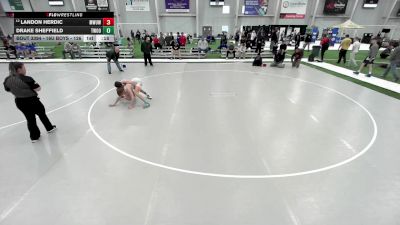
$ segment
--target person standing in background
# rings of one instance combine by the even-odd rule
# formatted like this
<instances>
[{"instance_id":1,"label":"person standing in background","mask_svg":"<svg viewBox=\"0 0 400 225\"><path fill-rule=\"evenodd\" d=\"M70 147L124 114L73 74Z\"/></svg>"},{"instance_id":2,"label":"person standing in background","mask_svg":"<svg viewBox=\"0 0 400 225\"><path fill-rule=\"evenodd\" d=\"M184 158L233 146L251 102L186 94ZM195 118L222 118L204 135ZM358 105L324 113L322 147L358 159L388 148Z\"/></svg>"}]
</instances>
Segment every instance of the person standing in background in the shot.
<instances>
[{"instance_id":1,"label":"person standing in background","mask_svg":"<svg viewBox=\"0 0 400 225\"><path fill-rule=\"evenodd\" d=\"M147 37L145 41L145 42L142 43L141 48L142 53L143 51L144 57L145 66L147 66L147 63L149 60L150 66L154 66L153 65L151 58L151 54L153 51L152 45L150 41L150 37Z\"/></svg>"},{"instance_id":2,"label":"person standing in background","mask_svg":"<svg viewBox=\"0 0 400 225\"><path fill-rule=\"evenodd\" d=\"M379 51L379 45L378 45L376 40L374 38L371 42L371 46L368 55L363 62L360 67L358 71L356 71L352 72L356 75L357 75L361 72L364 67L368 65L369 71L369 73L365 76L367 77L371 77L372 75L372 67L374 63L374 61Z\"/></svg>"},{"instance_id":3,"label":"person standing in background","mask_svg":"<svg viewBox=\"0 0 400 225\"><path fill-rule=\"evenodd\" d=\"M395 42L391 45L393 45L394 49L391 54L389 59L390 63L383 74L382 73L382 78L385 78L389 72L390 71L392 71L393 77L395 82L397 82L399 81L399 77L397 71L397 67L400 66L400 47L398 42Z\"/></svg>"},{"instance_id":4,"label":"person standing in background","mask_svg":"<svg viewBox=\"0 0 400 225\"><path fill-rule=\"evenodd\" d=\"M256 45L256 39L257 35L255 31L253 30L251 34L250 41L251 39L251 45L254 46Z\"/></svg>"},{"instance_id":5,"label":"person standing in background","mask_svg":"<svg viewBox=\"0 0 400 225\"><path fill-rule=\"evenodd\" d=\"M162 47L160 43L160 41L158 37L157 36L156 34L153 39L153 45L155 49L161 49Z\"/></svg>"},{"instance_id":6,"label":"person standing in background","mask_svg":"<svg viewBox=\"0 0 400 225\"><path fill-rule=\"evenodd\" d=\"M257 37L256 42L256 48L255 52L258 53L260 53L261 55L262 49L262 45L264 41L262 36L261 35Z\"/></svg>"},{"instance_id":7,"label":"person standing in background","mask_svg":"<svg viewBox=\"0 0 400 225\"><path fill-rule=\"evenodd\" d=\"M41 102L38 97L38 93L41 89L40 85L31 77L26 75L26 69L23 63L19 62L10 62L9 65L9 70L10 74L5 80L3 84L6 91L12 93L15 97L15 102L17 107L24 115L26 119L31 141L34 143L38 141L41 134L39 129L36 123L36 116L37 114L45 127L48 133L50 133L56 130L56 126L51 123L46 114L45 108Z\"/></svg>"},{"instance_id":8,"label":"person standing in background","mask_svg":"<svg viewBox=\"0 0 400 225\"><path fill-rule=\"evenodd\" d=\"M304 39L305 42L303 47L304 51L307 46L307 51L309 51L309 49L311 41L312 38L310 33L307 33L305 37L305 41Z\"/></svg>"},{"instance_id":9,"label":"person standing in background","mask_svg":"<svg viewBox=\"0 0 400 225\"><path fill-rule=\"evenodd\" d=\"M71 57L71 59L74 59L75 58L73 53L72 50L72 44L69 42L65 42L64 45L64 50L62 51L63 57L63 59L66 59L66 53L69 53Z\"/></svg>"},{"instance_id":10,"label":"person standing in background","mask_svg":"<svg viewBox=\"0 0 400 225\"><path fill-rule=\"evenodd\" d=\"M180 38L179 37L179 42L180 46L185 47L186 45L187 39L183 32L182 31Z\"/></svg>"},{"instance_id":11,"label":"person standing in background","mask_svg":"<svg viewBox=\"0 0 400 225\"><path fill-rule=\"evenodd\" d=\"M180 44L176 42L174 42L172 46L172 55L171 59L175 59L177 56L180 60L181 59Z\"/></svg>"},{"instance_id":12,"label":"person standing in background","mask_svg":"<svg viewBox=\"0 0 400 225\"><path fill-rule=\"evenodd\" d=\"M352 47L352 51L350 55L349 67L350 66L358 67L356 66L358 66L356 60L355 61L356 55L359 52L360 46L361 45L359 41L360 40L357 36L354 40L353 46Z\"/></svg>"},{"instance_id":13,"label":"person standing in background","mask_svg":"<svg viewBox=\"0 0 400 225\"><path fill-rule=\"evenodd\" d=\"M131 28L131 33L130 31L132 41L134 41L135 37L135 34L133 30Z\"/></svg>"},{"instance_id":14,"label":"person standing in background","mask_svg":"<svg viewBox=\"0 0 400 225\"><path fill-rule=\"evenodd\" d=\"M342 57L345 65L346 63L346 55L347 51L349 48L352 42L351 39L350 40L348 33L345 37L345 39L343 39L338 49L339 49L339 57L337 62L339 65L339 62L340 64Z\"/></svg>"},{"instance_id":15,"label":"person standing in background","mask_svg":"<svg viewBox=\"0 0 400 225\"><path fill-rule=\"evenodd\" d=\"M300 32L295 32L294 40L295 42L295 49L299 48L301 40Z\"/></svg>"},{"instance_id":16,"label":"person standing in background","mask_svg":"<svg viewBox=\"0 0 400 225\"><path fill-rule=\"evenodd\" d=\"M166 42L165 39L164 35L161 31L159 39L160 45L160 49L167 44L164 43Z\"/></svg>"},{"instance_id":17,"label":"person standing in background","mask_svg":"<svg viewBox=\"0 0 400 225\"><path fill-rule=\"evenodd\" d=\"M141 43L141 34L139 30L137 30L136 34L136 38L139 43Z\"/></svg>"},{"instance_id":18,"label":"person standing in background","mask_svg":"<svg viewBox=\"0 0 400 225\"><path fill-rule=\"evenodd\" d=\"M321 44L321 62L325 61L324 60L324 56L325 52L329 49L330 41L326 34L323 34L322 37L320 44Z\"/></svg>"},{"instance_id":19,"label":"person standing in background","mask_svg":"<svg viewBox=\"0 0 400 225\"><path fill-rule=\"evenodd\" d=\"M278 28L274 28L276 29L272 32L271 37L270 51L273 52L274 47L277 46L278 42Z\"/></svg>"}]
</instances>

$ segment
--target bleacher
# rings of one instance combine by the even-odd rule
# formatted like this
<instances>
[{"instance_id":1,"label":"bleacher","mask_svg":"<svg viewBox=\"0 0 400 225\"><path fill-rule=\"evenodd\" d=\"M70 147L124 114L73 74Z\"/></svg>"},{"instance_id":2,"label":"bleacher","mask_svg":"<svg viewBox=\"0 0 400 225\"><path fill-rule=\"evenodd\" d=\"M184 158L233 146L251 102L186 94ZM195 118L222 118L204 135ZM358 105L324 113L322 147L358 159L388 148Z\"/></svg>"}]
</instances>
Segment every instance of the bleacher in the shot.
<instances>
[{"instance_id":1,"label":"bleacher","mask_svg":"<svg viewBox=\"0 0 400 225\"><path fill-rule=\"evenodd\" d=\"M101 47L99 48L91 46L80 46L81 48L81 52L82 58L106 58L106 52L111 48L107 47ZM120 50L120 58L134 58L134 56L133 49L129 48L126 46L119 46Z\"/></svg>"},{"instance_id":2,"label":"bleacher","mask_svg":"<svg viewBox=\"0 0 400 225\"><path fill-rule=\"evenodd\" d=\"M257 52L256 54L255 49L247 49L246 51L245 58L254 58L257 56ZM273 54L268 50L262 50L261 55L262 58L273 58ZM221 52L221 58L226 58L227 49L222 49ZM239 53L237 50L235 54L236 56L237 59L239 55ZM229 58L232 58L233 56L233 54L229 54Z\"/></svg>"},{"instance_id":3,"label":"bleacher","mask_svg":"<svg viewBox=\"0 0 400 225\"><path fill-rule=\"evenodd\" d=\"M197 48L189 48L181 47L180 50L181 58L184 59L202 59L206 58L206 53L197 51ZM170 46L165 46L161 49L153 49L153 51L152 58L159 59L166 59L173 58L172 47Z\"/></svg>"},{"instance_id":4,"label":"bleacher","mask_svg":"<svg viewBox=\"0 0 400 225\"><path fill-rule=\"evenodd\" d=\"M36 46L36 53L35 58L41 59L54 58L54 50L55 46ZM7 56L5 48L3 47L4 46L0 47L0 59L7 59ZM9 54L11 59L15 59L17 57L13 54L11 53ZM20 55L20 59L22 57L24 57Z\"/></svg>"}]
</instances>

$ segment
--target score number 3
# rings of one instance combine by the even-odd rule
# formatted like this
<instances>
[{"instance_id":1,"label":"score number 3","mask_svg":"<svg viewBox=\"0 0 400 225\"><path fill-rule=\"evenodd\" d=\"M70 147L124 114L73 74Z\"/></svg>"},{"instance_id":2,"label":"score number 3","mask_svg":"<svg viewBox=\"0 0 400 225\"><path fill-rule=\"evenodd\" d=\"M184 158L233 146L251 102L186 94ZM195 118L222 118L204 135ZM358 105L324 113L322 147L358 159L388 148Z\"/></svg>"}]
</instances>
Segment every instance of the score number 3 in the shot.
<instances>
[{"instance_id":1,"label":"score number 3","mask_svg":"<svg viewBox=\"0 0 400 225\"><path fill-rule=\"evenodd\" d=\"M114 18L103 18L103 26L114 26Z\"/></svg>"}]
</instances>

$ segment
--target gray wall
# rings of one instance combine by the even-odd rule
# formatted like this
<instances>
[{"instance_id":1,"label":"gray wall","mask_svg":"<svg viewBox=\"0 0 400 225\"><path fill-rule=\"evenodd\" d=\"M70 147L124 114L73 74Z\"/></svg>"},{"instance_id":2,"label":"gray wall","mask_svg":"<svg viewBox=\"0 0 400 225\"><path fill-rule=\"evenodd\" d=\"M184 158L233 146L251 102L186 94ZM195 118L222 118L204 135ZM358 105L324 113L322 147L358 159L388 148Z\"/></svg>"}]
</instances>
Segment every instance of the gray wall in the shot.
<instances>
[{"instance_id":1,"label":"gray wall","mask_svg":"<svg viewBox=\"0 0 400 225\"><path fill-rule=\"evenodd\" d=\"M237 8L237 0L225 0L225 4L230 6L230 14L222 14L222 7L214 6L209 6L209 0L199 0L199 9L196 8L196 0L190 0L190 13L179 13L178 16L170 16L175 14L165 12L165 0L150 0L150 12L127 12L125 9L125 0L109 0L111 10L117 12L120 18L122 24L120 26L124 36L129 35L130 30L145 29L152 32L157 32L157 18L155 10L155 1L158 1L158 9L160 28L162 32L177 32L196 33L196 11L198 14L199 25L198 29L201 34L201 26L212 26L214 34L221 33L223 25L229 26L229 32L232 33L236 30L235 23ZM381 25L385 23L385 15L388 15L394 0L383 0L379 1L378 7L374 9L366 9L362 8L363 1L359 0L356 9L353 19L354 22L363 25ZM266 16L246 16L242 15L242 7L244 4L244 0L239 0L239 9L238 26L249 25L267 25L274 24L275 14L279 16L279 12L275 12L276 6L280 4L282 0L269 0L269 8ZM349 0L345 15L329 16L323 15L323 6L326 0L319 0L319 4L316 12L315 25L321 29L341 23L349 19L356 0ZM85 11L84 0L64 0L65 6L49 6L47 0L30 0L34 11L74 11ZM308 0L306 19L294 20L277 19L277 24L286 25L311 25L312 21L312 16L318 0ZM11 33L13 24L12 19L6 17L0 11L0 23L6 33ZM387 25L400 25L400 17L396 17L397 10L400 8L400 0L397 0L395 8L389 18ZM358 31L359 35L366 32L376 33L384 27L370 26L366 26L366 28ZM7 0L0 0L0 10L11 11ZM400 36L400 27L395 28L389 26L386 28L392 28L392 33L393 37L398 39ZM32 11L28 0L22 0L24 5L24 11ZM345 33L353 34L354 30L349 30ZM114 2L117 6L117 11L114 6Z\"/></svg>"}]
</instances>

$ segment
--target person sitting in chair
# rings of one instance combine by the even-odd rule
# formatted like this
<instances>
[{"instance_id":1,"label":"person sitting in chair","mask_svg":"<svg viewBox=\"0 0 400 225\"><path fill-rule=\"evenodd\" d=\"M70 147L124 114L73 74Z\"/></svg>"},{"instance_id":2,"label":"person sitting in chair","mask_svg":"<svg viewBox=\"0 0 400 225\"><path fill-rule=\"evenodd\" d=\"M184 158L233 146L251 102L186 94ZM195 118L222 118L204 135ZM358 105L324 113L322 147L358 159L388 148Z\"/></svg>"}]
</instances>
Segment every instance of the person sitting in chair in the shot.
<instances>
[{"instance_id":1,"label":"person sitting in chair","mask_svg":"<svg viewBox=\"0 0 400 225\"><path fill-rule=\"evenodd\" d=\"M226 59L230 58L229 57L229 54L232 53L233 53L234 60L235 58L236 60L235 52L236 54L236 49L234 44L235 43L231 42L228 47L226 54Z\"/></svg>"}]
</instances>

